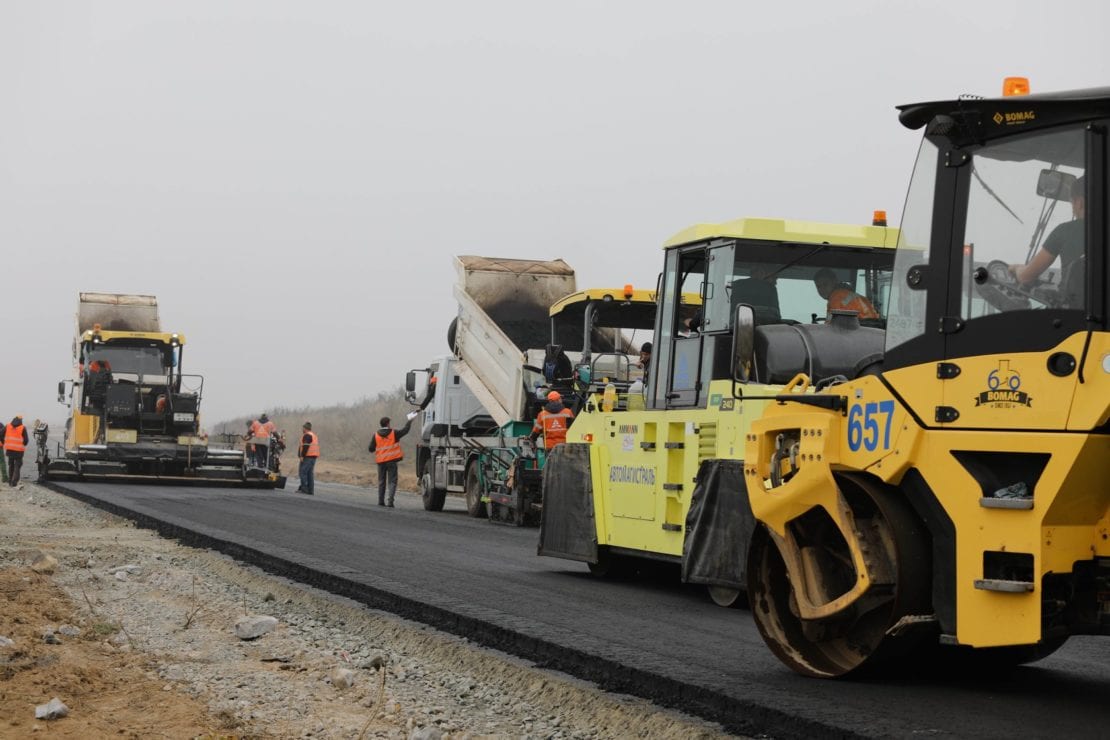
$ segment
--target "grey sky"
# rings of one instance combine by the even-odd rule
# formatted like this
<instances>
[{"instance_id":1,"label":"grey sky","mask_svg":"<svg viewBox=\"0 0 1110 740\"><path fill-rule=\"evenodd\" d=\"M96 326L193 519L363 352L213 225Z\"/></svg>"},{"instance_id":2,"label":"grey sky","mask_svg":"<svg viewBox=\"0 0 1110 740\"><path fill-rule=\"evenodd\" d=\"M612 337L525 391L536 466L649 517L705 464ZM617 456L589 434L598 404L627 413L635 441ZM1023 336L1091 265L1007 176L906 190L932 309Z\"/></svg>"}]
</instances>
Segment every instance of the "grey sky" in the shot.
<instances>
[{"instance_id":1,"label":"grey sky","mask_svg":"<svg viewBox=\"0 0 1110 740\"><path fill-rule=\"evenodd\" d=\"M996 95L1006 75L1027 75L1036 92L1110 84L1110 55L1104 50L1110 13L1105 2L609 2L135 2L59 3L29 1L0 3L0 238L6 323L0 418L18 412L59 422L65 410L53 400L56 381L71 375L70 346L78 291L155 293L166 329L187 334L186 371L205 374L207 421L284 406L350 401L399 385L405 371L445 351L445 328L454 313L452 254L564 259L577 269L579 286L654 285L664 239L692 223L751 215L865 223L877 207L899 216L919 136L897 124L894 105L967 93Z\"/></svg>"}]
</instances>

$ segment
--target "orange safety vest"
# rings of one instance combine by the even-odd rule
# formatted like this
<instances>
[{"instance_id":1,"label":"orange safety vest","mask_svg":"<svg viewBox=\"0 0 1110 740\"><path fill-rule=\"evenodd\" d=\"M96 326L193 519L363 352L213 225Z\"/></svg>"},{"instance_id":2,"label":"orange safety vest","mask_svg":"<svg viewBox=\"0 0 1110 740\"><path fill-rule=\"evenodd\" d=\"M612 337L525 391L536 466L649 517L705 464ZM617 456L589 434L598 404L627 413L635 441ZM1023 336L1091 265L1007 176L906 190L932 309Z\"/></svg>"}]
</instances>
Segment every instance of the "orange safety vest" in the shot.
<instances>
[{"instance_id":1,"label":"orange safety vest","mask_svg":"<svg viewBox=\"0 0 1110 740\"><path fill-rule=\"evenodd\" d=\"M14 452L24 452L26 447L23 439L24 425L14 426L10 423L6 425L3 442L3 447L5 451Z\"/></svg>"},{"instance_id":2,"label":"orange safety vest","mask_svg":"<svg viewBox=\"0 0 1110 740\"><path fill-rule=\"evenodd\" d=\"M395 431L391 429L389 434L385 437L375 432L375 459L377 464L403 459L403 453L399 444L396 439Z\"/></svg>"},{"instance_id":3,"label":"orange safety vest","mask_svg":"<svg viewBox=\"0 0 1110 740\"><path fill-rule=\"evenodd\" d=\"M538 415L533 428L534 433L542 431L545 443L545 449L549 450L560 444L565 443L568 429L571 421L574 417L573 411L565 407L558 412L553 413L544 408Z\"/></svg>"},{"instance_id":4,"label":"orange safety vest","mask_svg":"<svg viewBox=\"0 0 1110 740\"><path fill-rule=\"evenodd\" d=\"M267 421L267 422L259 424L255 436L264 437L272 437L276 426L273 421Z\"/></svg>"},{"instance_id":5,"label":"orange safety vest","mask_svg":"<svg viewBox=\"0 0 1110 740\"><path fill-rule=\"evenodd\" d=\"M865 297L846 287L838 287L829 296L827 304L828 310L835 310L856 311L859 319L880 319L879 314L871 302Z\"/></svg>"},{"instance_id":6,"label":"orange safety vest","mask_svg":"<svg viewBox=\"0 0 1110 740\"><path fill-rule=\"evenodd\" d=\"M319 457L320 455L319 441L317 436L314 432L308 431L304 431L304 434L310 436L310 442L308 445L307 450L304 456L307 457Z\"/></svg>"}]
</instances>

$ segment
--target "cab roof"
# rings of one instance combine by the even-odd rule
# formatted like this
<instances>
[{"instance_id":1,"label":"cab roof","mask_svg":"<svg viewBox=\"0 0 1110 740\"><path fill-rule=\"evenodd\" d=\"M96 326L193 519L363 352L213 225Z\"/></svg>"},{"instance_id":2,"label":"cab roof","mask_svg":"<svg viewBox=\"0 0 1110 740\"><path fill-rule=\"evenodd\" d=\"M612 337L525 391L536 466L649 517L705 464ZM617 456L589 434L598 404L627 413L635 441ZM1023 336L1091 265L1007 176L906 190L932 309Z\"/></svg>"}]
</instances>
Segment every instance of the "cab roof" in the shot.
<instances>
[{"instance_id":1,"label":"cab roof","mask_svg":"<svg viewBox=\"0 0 1110 740\"><path fill-rule=\"evenodd\" d=\"M551 306L549 316L555 316L581 303L586 303L592 301L618 301L622 303L630 303L648 306L654 311L656 299L656 290L633 289L631 295L627 295L624 288L595 288L577 291L564 297ZM693 305L701 305L702 301L700 295L693 293L683 293L682 302Z\"/></svg>"},{"instance_id":2,"label":"cab roof","mask_svg":"<svg viewBox=\"0 0 1110 740\"><path fill-rule=\"evenodd\" d=\"M94 336L98 336L102 342L106 343L118 340L131 340L159 342L168 346L175 343L179 345L185 345L185 336L181 334L176 334L156 332L109 331L104 330L87 330L82 335L82 342L92 341Z\"/></svg>"},{"instance_id":3,"label":"cab roof","mask_svg":"<svg viewBox=\"0 0 1110 740\"><path fill-rule=\"evenodd\" d=\"M958 99L898 105L900 123L911 129L918 129L935 122L926 133L948 136L960 145L1000 136L1025 132L1072 122L1084 121L1110 115L1110 87L1084 89L990 98L964 97Z\"/></svg>"},{"instance_id":4,"label":"cab roof","mask_svg":"<svg viewBox=\"0 0 1110 740\"><path fill-rule=\"evenodd\" d=\"M664 249L716 238L727 238L809 244L821 244L826 243L839 246L852 246L872 248L894 248L898 241L898 228L892 227L845 224L835 224L771 218L744 218L720 223L702 223L691 226L677 233L664 243Z\"/></svg>"}]
</instances>

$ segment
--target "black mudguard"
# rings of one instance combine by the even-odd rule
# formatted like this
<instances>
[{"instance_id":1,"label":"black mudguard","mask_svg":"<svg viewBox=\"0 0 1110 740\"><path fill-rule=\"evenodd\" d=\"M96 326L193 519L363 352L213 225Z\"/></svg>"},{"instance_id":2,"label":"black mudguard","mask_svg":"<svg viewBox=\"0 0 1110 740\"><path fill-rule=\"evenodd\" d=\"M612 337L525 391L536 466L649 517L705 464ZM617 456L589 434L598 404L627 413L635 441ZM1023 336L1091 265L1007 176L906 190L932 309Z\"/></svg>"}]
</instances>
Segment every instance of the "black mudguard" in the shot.
<instances>
[{"instance_id":1,"label":"black mudguard","mask_svg":"<svg viewBox=\"0 0 1110 740\"><path fill-rule=\"evenodd\" d=\"M548 455L543 472L543 503L538 554L592 563L598 563L598 551L590 461L590 444L566 443L553 449Z\"/></svg>"},{"instance_id":2,"label":"black mudguard","mask_svg":"<svg viewBox=\"0 0 1110 740\"><path fill-rule=\"evenodd\" d=\"M699 469L686 521L686 535L683 547L682 578L686 582L746 590L747 555L755 525L743 477L743 462L738 460L714 460L704 460Z\"/></svg>"}]
</instances>

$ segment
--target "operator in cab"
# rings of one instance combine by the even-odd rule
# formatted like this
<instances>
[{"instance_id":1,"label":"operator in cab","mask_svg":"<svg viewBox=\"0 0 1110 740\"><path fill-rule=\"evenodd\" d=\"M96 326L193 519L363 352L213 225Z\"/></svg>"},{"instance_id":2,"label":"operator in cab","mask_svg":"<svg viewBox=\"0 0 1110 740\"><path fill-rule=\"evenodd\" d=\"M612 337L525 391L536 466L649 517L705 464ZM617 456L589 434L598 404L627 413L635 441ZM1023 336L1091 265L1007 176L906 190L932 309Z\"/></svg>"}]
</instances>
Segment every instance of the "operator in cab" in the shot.
<instances>
[{"instance_id":1,"label":"operator in cab","mask_svg":"<svg viewBox=\"0 0 1110 740\"><path fill-rule=\"evenodd\" d=\"M1028 284L1034 282L1058 257L1061 261L1062 277L1067 279L1070 268L1084 255L1085 239L1085 176L1081 176L1073 182L1070 191L1070 197L1073 213L1073 219L1056 226L1044 241L1040 249L1028 263L1023 265L1010 265L1009 269L1019 283Z\"/></svg>"},{"instance_id":2,"label":"operator in cab","mask_svg":"<svg viewBox=\"0 0 1110 740\"><path fill-rule=\"evenodd\" d=\"M819 295L827 301L827 311L839 310L856 312L861 320L881 318L871 301L865 296L856 292L850 285L839 281L836 275L831 269L822 268L814 275L814 284Z\"/></svg>"}]
</instances>

